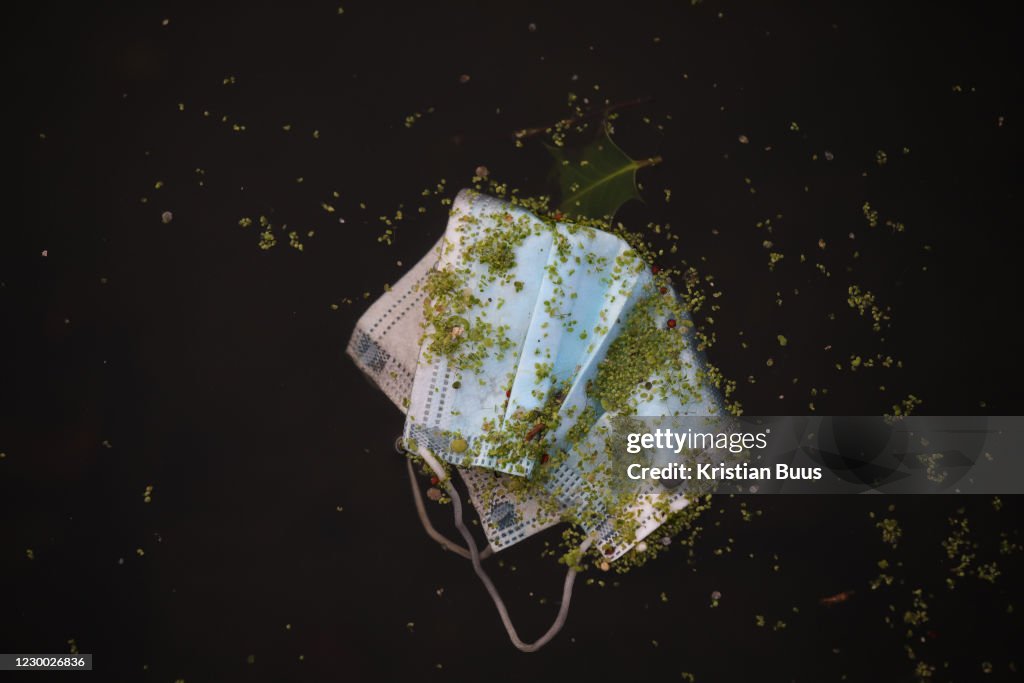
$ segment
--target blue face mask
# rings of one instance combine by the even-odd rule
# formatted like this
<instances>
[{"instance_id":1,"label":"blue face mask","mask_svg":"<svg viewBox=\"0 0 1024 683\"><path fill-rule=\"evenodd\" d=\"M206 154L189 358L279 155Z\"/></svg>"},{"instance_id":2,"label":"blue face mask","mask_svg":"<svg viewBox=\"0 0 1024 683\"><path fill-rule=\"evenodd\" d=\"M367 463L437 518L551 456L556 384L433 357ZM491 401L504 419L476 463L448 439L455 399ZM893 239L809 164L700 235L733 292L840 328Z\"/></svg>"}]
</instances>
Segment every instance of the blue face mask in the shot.
<instances>
[{"instance_id":1,"label":"blue face mask","mask_svg":"<svg viewBox=\"0 0 1024 683\"><path fill-rule=\"evenodd\" d=\"M406 411L405 446L421 456L455 497L442 461L454 466L464 479L492 549L499 550L562 520L576 523L610 563L658 528L669 511L682 509L688 502L683 493L652 483L623 483L607 446L623 417L722 414L721 396L709 380L689 320L670 285L653 277L649 266L618 236L592 228L543 221L520 207L464 189L454 201L446 234L437 247L361 319L349 347L350 356ZM461 552L482 572L470 537ZM521 643L503 614L514 642Z\"/></svg>"}]
</instances>

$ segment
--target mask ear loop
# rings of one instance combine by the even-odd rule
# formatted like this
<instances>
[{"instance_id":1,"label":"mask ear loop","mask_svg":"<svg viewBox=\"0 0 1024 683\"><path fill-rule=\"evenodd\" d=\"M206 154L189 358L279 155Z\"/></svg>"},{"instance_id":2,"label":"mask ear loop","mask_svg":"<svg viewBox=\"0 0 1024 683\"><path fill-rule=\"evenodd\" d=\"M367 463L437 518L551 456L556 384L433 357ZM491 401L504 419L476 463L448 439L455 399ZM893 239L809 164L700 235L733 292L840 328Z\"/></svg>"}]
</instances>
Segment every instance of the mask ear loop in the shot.
<instances>
[{"instance_id":1,"label":"mask ear loop","mask_svg":"<svg viewBox=\"0 0 1024 683\"><path fill-rule=\"evenodd\" d=\"M471 559L470 551L452 541L436 530L428 517L424 502L417 483L411 459L407 459L407 469L414 500L419 518L427 534L444 548L466 559ZM480 553L480 560L486 559L493 554L493 549L489 546Z\"/></svg>"},{"instance_id":2,"label":"mask ear loop","mask_svg":"<svg viewBox=\"0 0 1024 683\"><path fill-rule=\"evenodd\" d=\"M417 512L422 525L427 535L444 548L466 559L471 559L471 555L468 549L459 545L442 534L434 527L428 516L422 496L417 483L414 469L410 458L406 457L407 470L411 488ZM394 448L397 453L407 456L410 452L404 446L404 437L400 436L395 439ZM480 555L480 559L486 559L493 554L493 550L489 545ZM445 474L442 469L438 476L439 481L444 478ZM436 468L430 465L435 472L440 468Z\"/></svg>"},{"instance_id":3,"label":"mask ear loop","mask_svg":"<svg viewBox=\"0 0 1024 683\"><path fill-rule=\"evenodd\" d=\"M521 640L508 614L507 608L496 587L483 568L481 562L485 555L479 552L475 540L463 521L463 512L461 498L457 490L447 478L444 470L434 456L424 448L419 448L419 454L430 467L444 486L452 499L455 525L468 546L468 557L471 561L475 572L487 590L495 605L512 643L519 650L525 652L534 652L539 650L554 638L564 625L567 618L572 595L572 591L577 571L572 568L568 568L563 587L561 606L554 621L546 633L533 643L526 643ZM414 473L410 460L408 469L421 518L428 533L436 540L461 555L466 549L453 544L436 531L429 522L414 478ZM580 551L585 552L593 540L588 537L580 546ZM489 546L484 552L491 551Z\"/></svg>"}]
</instances>

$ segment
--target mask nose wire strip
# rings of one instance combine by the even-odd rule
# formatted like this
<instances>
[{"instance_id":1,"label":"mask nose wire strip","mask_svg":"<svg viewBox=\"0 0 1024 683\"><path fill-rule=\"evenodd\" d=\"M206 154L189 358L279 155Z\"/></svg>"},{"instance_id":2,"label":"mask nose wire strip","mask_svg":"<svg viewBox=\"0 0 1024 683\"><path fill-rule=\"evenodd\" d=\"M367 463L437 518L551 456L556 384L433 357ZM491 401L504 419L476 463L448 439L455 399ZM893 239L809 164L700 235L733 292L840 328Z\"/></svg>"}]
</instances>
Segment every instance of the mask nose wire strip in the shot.
<instances>
[{"instance_id":1,"label":"mask nose wire strip","mask_svg":"<svg viewBox=\"0 0 1024 683\"><path fill-rule=\"evenodd\" d=\"M466 559L471 559L470 551L452 541L436 530L429 519L422 496L416 481L414 469L411 460L407 458L407 468L414 500L419 518L427 534L444 548ZM493 554L493 549L489 546L480 553L480 560L486 559Z\"/></svg>"},{"instance_id":2,"label":"mask nose wire strip","mask_svg":"<svg viewBox=\"0 0 1024 683\"><path fill-rule=\"evenodd\" d=\"M521 640L512 623L505 605L496 587L481 565L481 554L472 535L464 524L461 498L454 486L443 479L444 470L430 452L421 448L419 453L445 484L453 503L455 525L467 544L475 573L484 585L491 597L513 645L521 651L529 653L539 650L558 634L566 621L571 600L573 586L577 572L571 568L567 570L563 588L561 606L553 623L546 633L533 643L526 643ZM592 538L587 538L580 546L581 553L591 546Z\"/></svg>"}]
</instances>

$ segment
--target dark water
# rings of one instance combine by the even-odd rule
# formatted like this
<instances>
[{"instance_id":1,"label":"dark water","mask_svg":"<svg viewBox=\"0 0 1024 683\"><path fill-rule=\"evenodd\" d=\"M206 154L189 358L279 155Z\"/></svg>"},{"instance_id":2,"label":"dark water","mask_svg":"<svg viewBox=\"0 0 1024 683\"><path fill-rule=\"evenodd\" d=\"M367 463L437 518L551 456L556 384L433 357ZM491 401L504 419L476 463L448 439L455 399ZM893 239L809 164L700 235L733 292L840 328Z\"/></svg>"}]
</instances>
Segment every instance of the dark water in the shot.
<instances>
[{"instance_id":1,"label":"dark water","mask_svg":"<svg viewBox=\"0 0 1024 683\"><path fill-rule=\"evenodd\" d=\"M687 263L714 275L722 293L710 358L735 380L748 414L803 414L812 399L819 414L879 414L912 393L926 414L1021 414L1017 324L1020 118L1013 15L997 7L918 8L881 3L780 4L705 1L607 7L554 3L403 5L286 3L34 6L4 27L13 192L0 255L3 355L0 424L0 597L0 652L92 652L104 681L555 680L678 680L688 671L699 680L912 680L920 659L935 667L935 680L1015 680L1019 670L1021 553L999 554L999 542L1019 543L1020 501L973 498L758 498L747 505L762 514L744 523L738 499L716 500L692 554L683 546L624 578L588 572L609 585L579 585L567 627L547 649L530 657L514 651L469 565L430 543L416 521L401 459L390 450L403 418L355 369L342 350L366 301L419 257L444 229L444 207L418 194L445 178L449 197L484 163L494 176L530 192L543 191L549 163L538 144L515 149L510 132L562 118L568 91L603 101L652 100L623 111L615 139L636 158L660 154L666 161L640 175L647 203L626 205L618 218L633 227L670 222L682 238L666 265ZM495 577L525 638L535 638L554 616L562 569L540 556L549 535L507 550ZM947 589L950 565L942 546L953 516L969 518L976 565L997 559L1002 574L992 584L969 575ZM301 233L306 249L258 249L258 228L239 228L238 219L262 214ZM852 283L892 308L892 325L877 333L845 303ZM921 587L930 619L907 639L903 615ZM848 370L850 356L880 353L903 361L903 368ZM899 519L904 535L895 550L883 543L871 514ZM400 203L405 216L392 247L379 244L380 215L393 216ZM864 202L907 229L867 226ZM883 557L895 584L870 591ZM770 274L765 238L787 257ZM824 608L818 599L850 590L849 600Z\"/></svg>"}]
</instances>

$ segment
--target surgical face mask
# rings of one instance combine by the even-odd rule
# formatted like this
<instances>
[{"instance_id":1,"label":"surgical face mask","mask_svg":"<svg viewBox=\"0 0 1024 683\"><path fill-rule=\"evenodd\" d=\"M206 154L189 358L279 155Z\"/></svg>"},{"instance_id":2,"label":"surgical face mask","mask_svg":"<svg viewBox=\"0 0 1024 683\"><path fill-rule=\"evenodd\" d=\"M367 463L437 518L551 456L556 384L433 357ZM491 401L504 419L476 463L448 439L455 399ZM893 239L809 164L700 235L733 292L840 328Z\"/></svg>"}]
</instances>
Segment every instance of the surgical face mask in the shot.
<instances>
[{"instance_id":1,"label":"surgical face mask","mask_svg":"<svg viewBox=\"0 0 1024 683\"><path fill-rule=\"evenodd\" d=\"M470 559L498 607L513 642L521 649L537 649L552 637L566 617L562 612L546 636L533 645L521 642L494 587L482 569L481 559L561 521L571 521L585 532L584 549L593 544L609 562L616 560L688 502L682 493L653 482L623 482L607 447L622 420L635 416L719 415L722 401L698 352L689 318L669 285L652 278L651 270L621 237L591 228L545 221L504 201L464 190L454 201L446 233L433 249L360 319L348 347L349 355L407 416L403 444L430 467L452 496L464 547L442 538L429 524L414 480L413 489L424 525L433 538ZM480 554L461 520L460 500L442 462L460 471L490 545ZM562 609L567 610L575 571L568 571Z\"/></svg>"}]
</instances>

